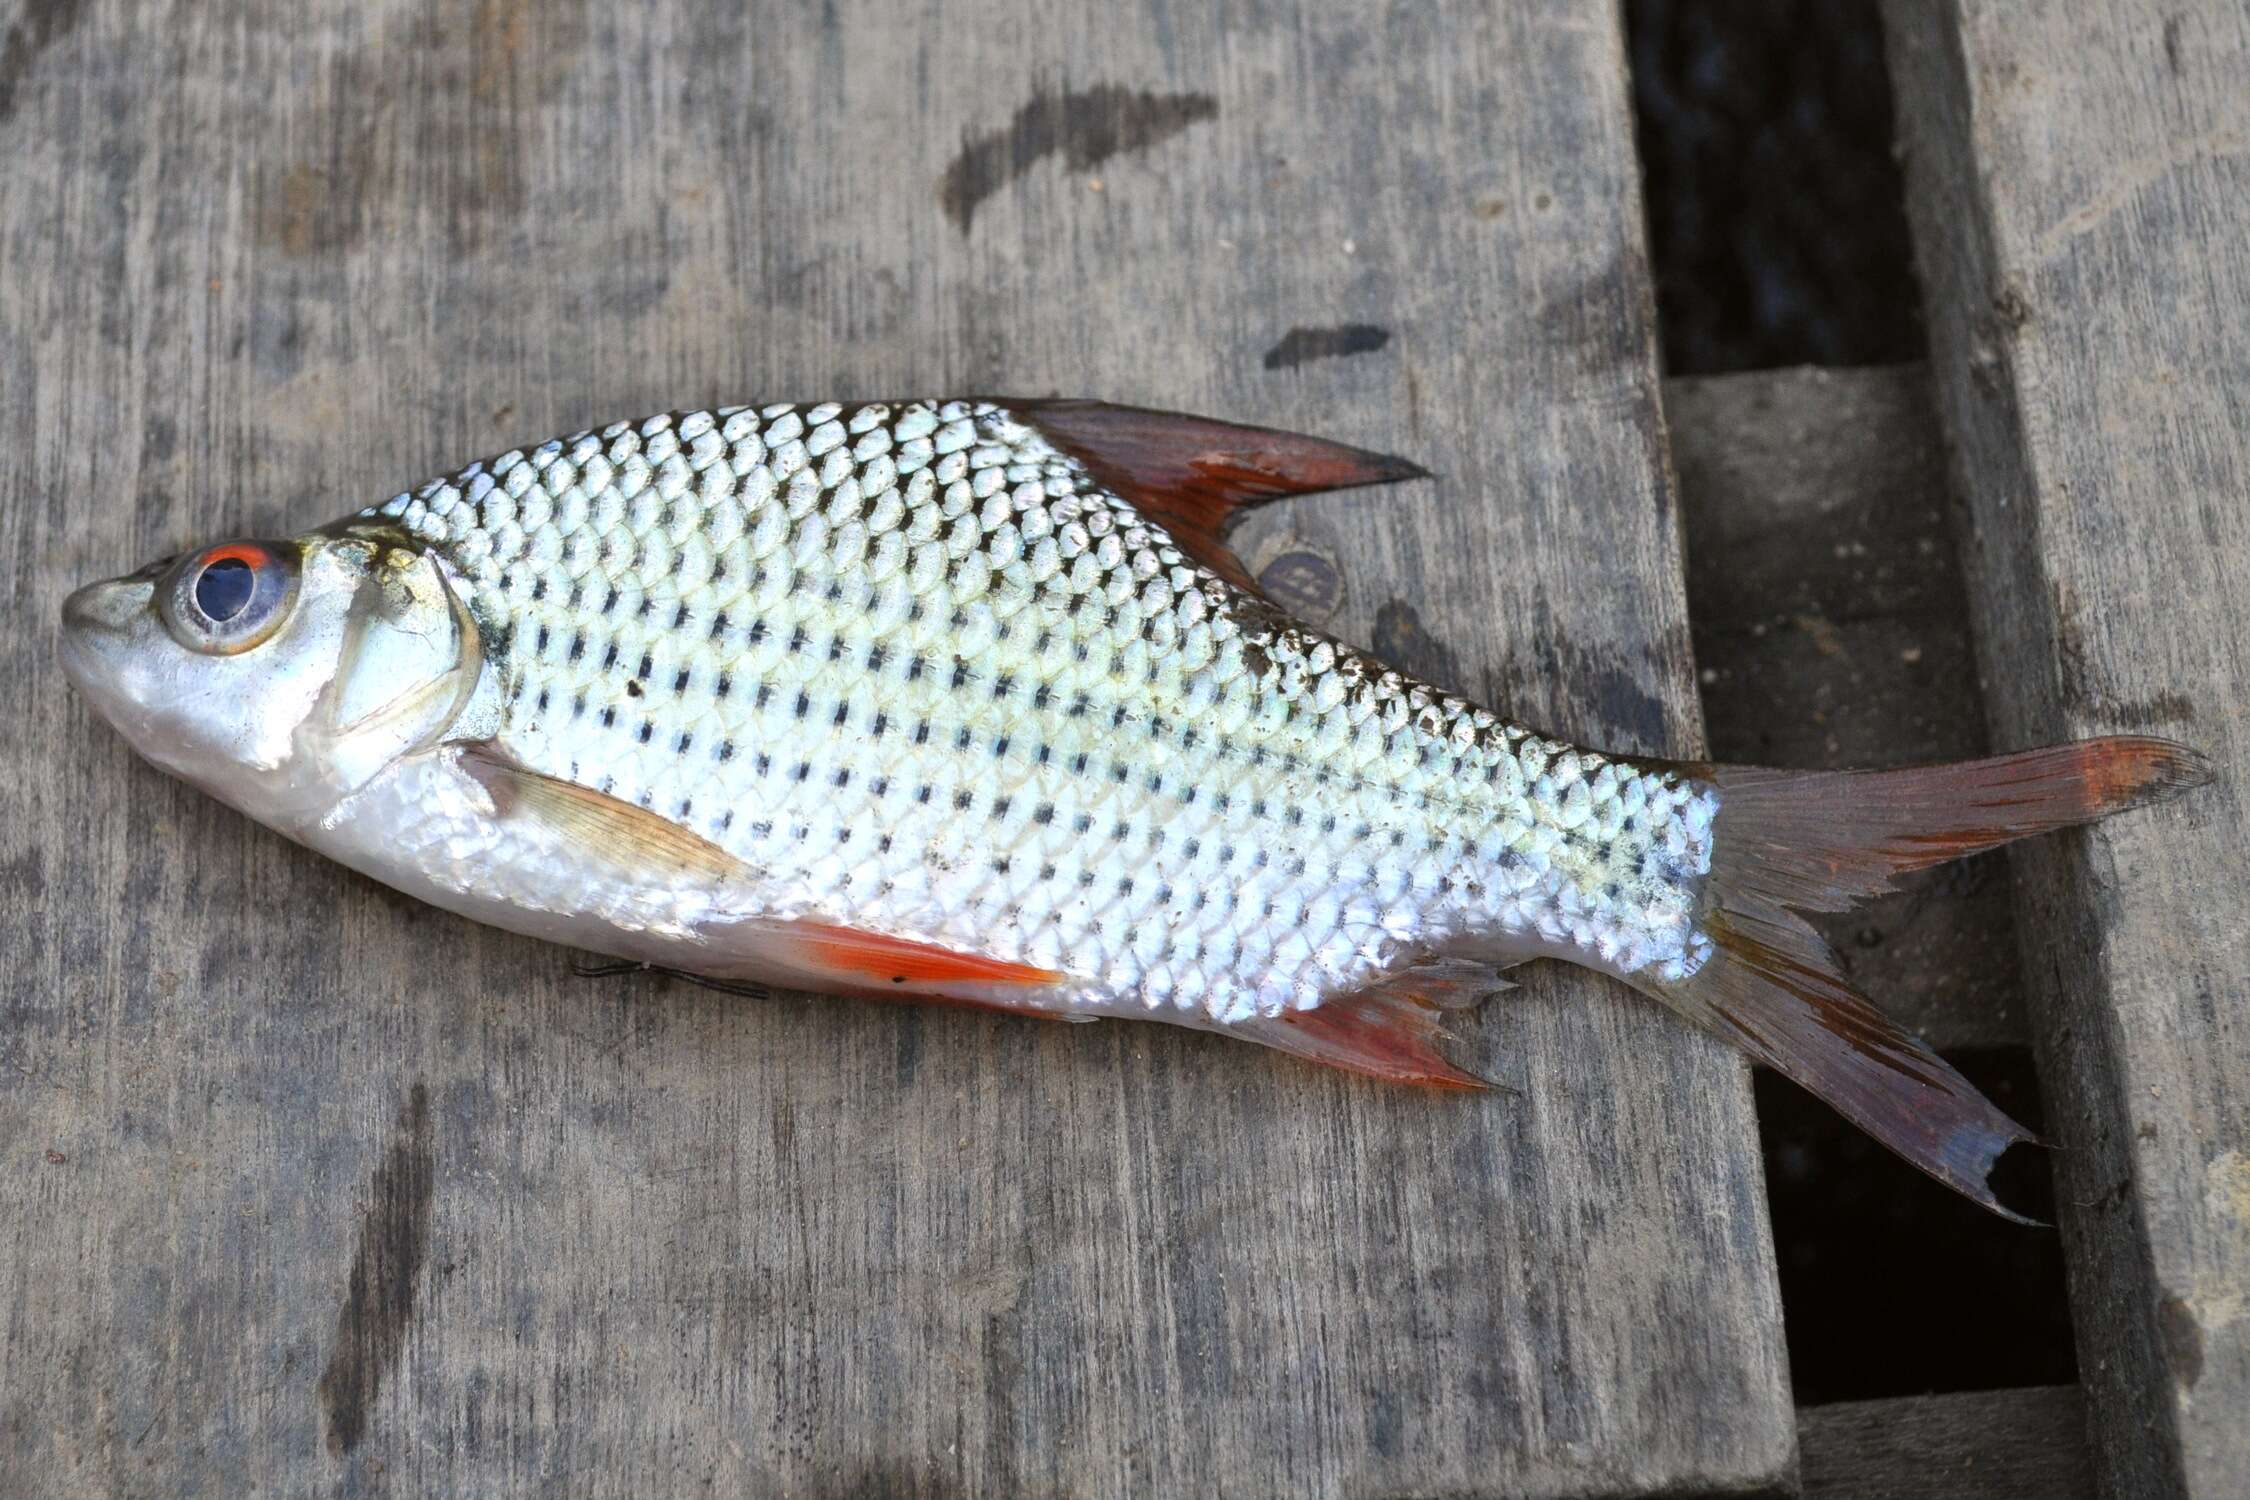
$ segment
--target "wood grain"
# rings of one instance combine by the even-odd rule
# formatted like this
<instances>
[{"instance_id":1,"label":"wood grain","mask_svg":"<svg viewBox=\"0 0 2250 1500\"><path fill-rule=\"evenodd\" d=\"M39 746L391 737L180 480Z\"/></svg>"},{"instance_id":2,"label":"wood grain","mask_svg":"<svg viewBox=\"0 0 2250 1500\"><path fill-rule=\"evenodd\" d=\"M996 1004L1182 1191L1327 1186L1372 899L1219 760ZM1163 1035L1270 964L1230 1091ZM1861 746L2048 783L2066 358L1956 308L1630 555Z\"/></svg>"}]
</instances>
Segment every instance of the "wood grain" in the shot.
<instances>
[{"instance_id":1,"label":"wood grain","mask_svg":"<svg viewBox=\"0 0 2250 1500\"><path fill-rule=\"evenodd\" d=\"M2222 780L2172 805L2027 849L2013 860L2044 1090L2055 1135L2063 1236L2101 1483L2108 1494L2232 1497L2250 1493L2250 951L2250 838L2245 801L2250 769L2250 507L2250 16L2241 7L2104 0L2069 6L1901 0L1889 9L1890 43L1938 389L1972 519L1966 558L1996 741L2007 747L2102 731L2157 731L2193 742L2216 759Z\"/></svg>"},{"instance_id":2,"label":"wood grain","mask_svg":"<svg viewBox=\"0 0 2250 1500\"><path fill-rule=\"evenodd\" d=\"M1258 524L1320 532L1353 577L1344 631L1412 620L1431 667L1542 723L1628 749L1694 751L1697 723L1616 14L1553 0L1466 13L1281 5L1214 21L1171 6L874 5L125 5L48 0L10 17L0 137L0 546L19 597L4 619L19 708L0 725L12 801L1 831L0 1491L49 1493L1494 1494L1747 1490L1782 1481L1794 1444L1746 1071L1733 1055L1608 984L1545 973L1476 1024L1471 1058L1515 1091L1465 1103L1323 1075L1249 1048L1156 1027L1072 1027L571 978L564 953L450 919L319 862L139 764L68 695L51 663L56 606L70 585L215 534L309 526L467 457L625 415L729 399L958 389L1101 395L1310 430L1427 462L1437 483L1307 502ZM1263 357L1297 327L1383 328L1388 344L1267 371Z\"/></svg>"},{"instance_id":3,"label":"wood grain","mask_svg":"<svg viewBox=\"0 0 2250 1500\"><path fill-rule=\"evenodd\" d=\"M1799 1412L1804 1500L2089 1500L2096 1493L2087 1460L2085 1398L2077 1386L2042 1387L1857 1401L1807 1408Z\"/></svg>"}]
</instances>

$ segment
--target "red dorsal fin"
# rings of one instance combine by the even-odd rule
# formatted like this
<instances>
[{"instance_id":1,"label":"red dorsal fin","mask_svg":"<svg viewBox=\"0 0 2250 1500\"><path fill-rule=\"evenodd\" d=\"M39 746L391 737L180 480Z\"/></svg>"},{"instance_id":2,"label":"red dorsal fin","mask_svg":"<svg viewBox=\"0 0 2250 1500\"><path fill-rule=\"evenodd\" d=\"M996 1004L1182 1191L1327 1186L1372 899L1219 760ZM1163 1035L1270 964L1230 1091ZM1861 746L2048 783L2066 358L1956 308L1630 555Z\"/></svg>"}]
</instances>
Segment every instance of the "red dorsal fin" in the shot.
<instances>
[{"instance_id":1,"label":"red dorsal fin","mask_svg":"<svg viewBox=\"0 0 2250 1500\"><path fill-rule=\"evenodd\" d=\"M1183 553L1242 588L1256 589L1245 568L1226 545L1225 538L1240 511L1277 498L1429 476L1427 471L1406 460L1311 437L1175 413L1090 401L1035 400L1000 403L1066 454L1080 461L1097 481L1164 526Z\"/></svg>"},{"instance_id":2,"label":"red dorsal fin","mask_svg":"<svg viewBox=\"0 0 2250 1500\"><path fill-rule=\"evenodd\" d=\"M1493 1084L1447 1061L1437 1046L1450 1038L1439 1019L1438 1007L1463 1005L1478 984L1486 992L1507 987L1489 969L1477 968L1478 980L1470 980L1467 966L1451 964L1401 971L1360 992L1326 1002L1318 1007L1229 1025L1224 1030L1325 1065L1390 1081L1452 1089L1483 1090Z\"/></svg>"}]
</instances>

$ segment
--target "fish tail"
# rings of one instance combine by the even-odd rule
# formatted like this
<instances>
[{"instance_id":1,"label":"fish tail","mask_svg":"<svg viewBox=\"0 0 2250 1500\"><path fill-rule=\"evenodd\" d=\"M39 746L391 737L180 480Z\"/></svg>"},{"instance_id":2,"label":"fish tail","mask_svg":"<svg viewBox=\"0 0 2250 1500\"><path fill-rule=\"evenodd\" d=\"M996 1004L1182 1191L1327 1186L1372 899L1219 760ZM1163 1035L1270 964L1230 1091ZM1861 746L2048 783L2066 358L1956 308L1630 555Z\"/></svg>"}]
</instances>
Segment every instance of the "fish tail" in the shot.
<instances>
[{"instance_id":1,"label":"fish tail","mask_svg":"<svg viewBox=\"0 0 2250 1500\"><path fill-rule=\"evenodd\" d=\"M2212 768L2199 752L2162 739L2120 736L1954 764L1874 772L1805 772L1736 767L1695 768L1718 789L1719 803L1699 925L1711 941L1709 955L1692 974L1676 980L1634 979L1639 988L1808 1089L1914 1165L1998 1214L2023 1220L1994 1198L1988 1175L2008 1147L2035 1139L1918 1039L1885 1017L1852 988L1828 944L1796 912L1841 912L1888 887L1900 874L2145 805L2212 779Z\"/></svg>"}]
</instances>

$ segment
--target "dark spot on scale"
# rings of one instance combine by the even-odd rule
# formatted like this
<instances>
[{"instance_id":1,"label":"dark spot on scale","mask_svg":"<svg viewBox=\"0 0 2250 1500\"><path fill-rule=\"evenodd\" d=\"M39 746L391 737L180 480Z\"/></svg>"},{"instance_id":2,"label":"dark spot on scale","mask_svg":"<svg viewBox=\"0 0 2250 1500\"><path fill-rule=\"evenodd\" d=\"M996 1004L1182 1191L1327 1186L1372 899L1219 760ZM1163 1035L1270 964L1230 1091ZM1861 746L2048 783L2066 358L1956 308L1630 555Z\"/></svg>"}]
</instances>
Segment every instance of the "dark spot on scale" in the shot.
<instances>
[{"instance_id":1,"label":"dark spot on scale","mask_svg":"<svg viewBox=\"0 0 2250 1500\"><path fill-rule=\"evenodd\" d=\"M1355 323L1324 327L1294 327L1263 356L1263 367L1269 371L1291 368L1316 359L1352 356L1382 350L1392 338L1389 330L1374 324Z\"/></svg>"},{"instance_id":2,"label":"dark spot on scale","mask_svg":"<svg viewBox=\"0 0 2250 1500\"><path fill-rule=\"evenodd\" d=\"M628 696L637 699L644 696L644 690L639 679L632 679L627 682L625 689Z\"/></svg>"}]
</instances>

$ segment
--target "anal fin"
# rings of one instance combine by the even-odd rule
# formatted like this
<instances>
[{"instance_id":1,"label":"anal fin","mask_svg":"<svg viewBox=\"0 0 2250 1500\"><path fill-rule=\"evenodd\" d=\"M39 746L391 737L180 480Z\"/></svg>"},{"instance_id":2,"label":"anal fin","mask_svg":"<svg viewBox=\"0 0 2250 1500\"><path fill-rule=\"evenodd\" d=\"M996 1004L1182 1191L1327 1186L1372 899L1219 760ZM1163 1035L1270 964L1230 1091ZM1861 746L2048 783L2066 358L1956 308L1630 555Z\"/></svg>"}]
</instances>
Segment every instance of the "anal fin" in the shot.
<instances>
[{"instance_id":1,"label":"anal fin","mask_svg":"<svg viewBox=\"0 0 2250 1500\"><path fill-rule=\"evenodd\" d=\"M1317 1008L1229 1024L1224 1029L1243 1038L1332 1067L1390 1081L1448 1089L1485 1090L1495 1085L1447 1060L1438 1045L1451 1039L1441 1020L1441 1011L1462 1007L1505 985L1484 965L1442 960L1401 970L1360 991L1325 1002Z\"/></svg>"}]
</instances>

